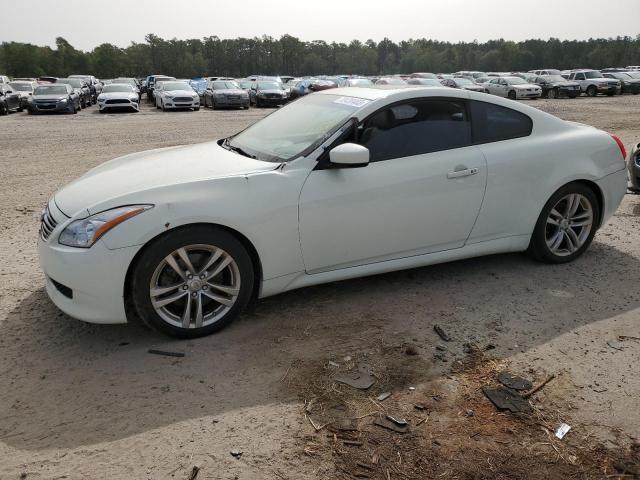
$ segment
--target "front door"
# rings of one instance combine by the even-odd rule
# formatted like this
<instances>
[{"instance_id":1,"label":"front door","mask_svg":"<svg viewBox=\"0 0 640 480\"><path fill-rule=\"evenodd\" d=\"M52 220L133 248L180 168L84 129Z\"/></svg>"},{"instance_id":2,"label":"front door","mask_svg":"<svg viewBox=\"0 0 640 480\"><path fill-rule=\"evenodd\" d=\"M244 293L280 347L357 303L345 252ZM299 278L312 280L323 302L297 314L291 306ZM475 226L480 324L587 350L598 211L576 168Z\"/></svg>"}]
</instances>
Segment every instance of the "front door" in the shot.
<instances>
[{"instance_id":1,"label":"front door","mask_svg":"<svg viewBox=\"0 0 640 480\"><path fill-rule=\"evenodd\" d=\"M334 168L316 169L309 176L302 189L299 207L299 225L301 245L307 273L312 273L462 247L471 232L481 206L485 190L487 171L484 156L477 147L471 145L471 127L465 101L436 99L414 101L383 108L363 123L358 142L370 150L370 164L361 168Z\"/></svg>"}]
</instances>

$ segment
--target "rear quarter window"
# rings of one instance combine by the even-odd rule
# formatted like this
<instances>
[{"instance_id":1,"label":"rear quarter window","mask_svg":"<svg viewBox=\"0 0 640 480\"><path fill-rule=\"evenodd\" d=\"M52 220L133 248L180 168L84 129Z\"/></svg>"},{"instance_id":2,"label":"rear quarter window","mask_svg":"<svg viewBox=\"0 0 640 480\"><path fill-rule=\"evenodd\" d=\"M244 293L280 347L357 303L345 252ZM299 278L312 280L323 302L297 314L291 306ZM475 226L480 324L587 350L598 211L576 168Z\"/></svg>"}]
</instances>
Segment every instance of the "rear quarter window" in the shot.
<instances>
[{"instance_id":1,"label":"rear quarter window","mask_svg":"<svg viewBox=\"0 0 640 480\"><path fill-rule=\"evenodd\" d=\"M530 117L522 113L509 108L485 102L477 101L471 101L473 144L480 144L519 138L529 136L532 131L533 123Z\"/></svg>"}]
</instances>

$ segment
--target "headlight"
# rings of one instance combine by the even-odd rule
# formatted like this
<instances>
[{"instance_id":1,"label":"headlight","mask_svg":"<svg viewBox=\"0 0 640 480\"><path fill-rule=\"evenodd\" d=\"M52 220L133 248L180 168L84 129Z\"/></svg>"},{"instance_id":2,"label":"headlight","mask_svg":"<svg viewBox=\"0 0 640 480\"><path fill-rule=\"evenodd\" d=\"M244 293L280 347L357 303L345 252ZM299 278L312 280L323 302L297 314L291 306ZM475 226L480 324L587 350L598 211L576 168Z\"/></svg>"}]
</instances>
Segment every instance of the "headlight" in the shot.
<instances>
[{"instance_id":1,"label":"headlight","mask_svg":"<svg viewBox=\"0 0 640 480\"><path fill-rule=\"evenodd\" d=\"M266 96L265 95L263 92L259 92L258 91L257 96L262 97Z\"/></svg>"},{"instance_id":2,"label":"headlight","mask_svg":"<svg viewBox=\"0 0 640 480\"><path fill-rule=\"evenodd\" d=\"M64 104L67 103L68 100L65 98L63 99L62 100L61 98L60 103Z\"/></svg>"},{"instance_id":3,"label":"headlight","mask_svg":"<svg viewBox=\"0 0 640 480\"><path fill-rule=\"evenodd\" d=\"M124 221L152 208L152 205L135 205L116 208L99 213L83 219L74 221L63 230L58 240L60 244L73 247L86 248L90 247L106 233L111 229Z\"/></svg>"}]
</instances>

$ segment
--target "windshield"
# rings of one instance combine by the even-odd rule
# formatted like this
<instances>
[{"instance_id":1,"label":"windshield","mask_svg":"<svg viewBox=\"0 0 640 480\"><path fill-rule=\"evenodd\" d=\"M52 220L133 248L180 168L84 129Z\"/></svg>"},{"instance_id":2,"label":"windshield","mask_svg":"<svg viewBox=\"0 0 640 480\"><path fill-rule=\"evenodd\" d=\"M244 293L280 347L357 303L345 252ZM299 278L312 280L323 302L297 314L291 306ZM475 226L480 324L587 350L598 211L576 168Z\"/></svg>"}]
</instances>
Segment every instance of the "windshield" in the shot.
<instances>
[{"instance_id":1,"label":"windshield","mask_svg":"<svg viewBox=\"0 0 640 480\"><path fill-rule=\"evenodd\" d=\"M156 83L161 82L172 81L176 79L173 77L156 77L154 81Z\"/></svg>"},{"instance_id":2,"label":"windshield","mask_svg":"<svg viewBox=\"0 0 640 480\"><path fill-rule=\"evenodd\" d=\"M235 82L231 81L217 81L212 83L214 91L215 90L230 89L238 89L239 85Z\"/></svg>"},{"instance_id":3,"label":"windshield","mask_svg":"<svg viewBox=\"0 0 640 480\"><path fill-rule=\"evenodd\" d=\"M239 83L241 88L244 89L250 89L252 84L252 82L250 81L240 81Z\"/></svg>"},{"instance_id":4,"label":"windshield","mask_svg":"<svg viewBox=\"0 0 640 480\"><path fill-rule=\"evenodd\" d=\"M179 90L193 90L192 87L188 84L184 82L163 82L162 87L162 89L166 91Z\"/></svg>"},{"instance_id":5,"label":"windshield","mask_svg":"<svg viewBox=\"0 0 640 480\"><path fill-rule=\"evenodd\" d=\"M349 80L348 81L349 85L354 86L370 86L374 84L368 79L351 79Z\"/></svg>"},{"instance_id":6,"label":"windshield","mask_svg":"<svg viewBox=\"0 0 640 480\"><path fill-rule=\"evenodd\" d=\"M406 83L405 81L399 78L384 78L379 80L380 84L395 85L405 85Z\"/></svg>"},{"instance_id":7,"label":"windshield","mask_svg":"<svg viewBox=\"0 0 640 480\"><path fill-rule=\"evenodd\" d=\"M280 162L291 160L309 148L319 145L350 118L354 112L370 101L360 98L332 95L317 94L303 97L276 111L235 136L230 138L227 144L230 149L241 149L249 155L265 161Z\"/></svg>"},{"instance_id":8,"label":"windshield","mask_svg":"<svg viewBox=\"0 0 640 480\"><path fill-rule=\"evenodd\" d=\"M102 93L123 92L132 92L133 90L132 86L131 86L127 84L110 84L103 87Z\"/></svg>"},{"instance_id":9,"label":"windshield","mask_svg":"<svg viewBox=\"0 0 640 480\"><path fill-rule=\"evenodd\" d=\"M257 85L257 89L262 90L279 90L281 89L281 85L276 82L258 82Z\"/></svg>"},{"instance_id":10,"label":"windshield","mask_svg":"<svg viewBox=\"0 0 640 480\"><path fill-rule=\"evenodd\" d=\"M13 90L22 91L33 91L33 87L31 84L25 83L10 82L9 85L15 89Z\"/></svg>"},{"instance_id":11,"label":"windshield","mask_svg":"<svg viewBox=\"0 0 640 480\"><path fill-rule=\"evenodd\" d=\"M134 79L130 78L118 78L113 80L112 79L112 83L116 83L136 85L137 86L136 82Z\"/></svg>"},{"instance_id":12,"label":"windshield","mask_svg":"<svg viewBox=\"0 0 640 480\"><path fill-rule=\"evenodd\" d=\"M627 72L627 76L628 75L632 78L636 79L640 79L640 72Z\"/></svg>"},{"instance_id":13,"label":"windshield","mask_svg":"<svg viewBox=\"0 0 640 480\"><path fill-rule=\"evenodd\" d=\"M439 80L420 78L415 78L407 80L407 84L408 83L412 85L421 85L428 86L441 87L442 85Z\"/></svg>"},{"instance_id":14,"label":"windshield","mask_svg":"<svg viewBox=\"0 0 640 480\"><path fill-rule=\"evenodd\" d=\"M505 79L509 85L515 85L526 84L527 82L521 78L517 77L506 77Z\"/></svg>"},{"instance_id":15,"label":"windshield","mask_svg":"<svg viewBox=\"0 0 640 480\"><path fill-rule=\"evenodd\" d=\"M543 76L543 79L549 82L562 82L566 81L562 76L558 75L545 75L547 76Z\"/></svg>"},{"instance_id":16,"label":"windshield","mask_svg":"<svg viewBox=\"0 0 640 480\"><path fill-rule=\"evenodd\" d=\"M615 73L610 73L611 77L622 80L629 80L631 77L625 73L621 73L613 72Z\"/></svg>"},{"instance_id":17,"label":"windshield","mask_svg":"<svg viewBox=\"0 0 640 480\"><path fill-rule=\"evenodd\" d=\"M78 79L75 79L72 78L68 79L60 79L56 82L59 83L64 84L68 84L75 88L81 88L82 86L82 81Z\"/></svg>"},{"instance_id":18,"label":"windshield","mask_svg":"<svg viewBox=\"0 0 640 480\"><path fill-rule=\"evenodd\" d=\"M34 94L37 95L66 94L67 94L67 87L62 85L43 85L45 86L40 86L35 89Z\"/></svg>"},{"instance_id":19,"label":"windshield","mask_svg":"<svg viewBox=\"0 0 640 480\"><path fill-rule=\"evenodd\" d=\"M604 78L602 74L600 72L592 71L588 71L590 72L585 72L585 76L587 79L600 78Z\"/></svg>"},{"instance_id":20,"label":"windshield","mask_svg":"<svg viewBox=\"0 0 640 480\"><path fill-rule=\"evenodd\" d=\"M470 80L466 78L455 78L454 81L458 86L463 85L472 85L475 83Z\"/></svg>"}]
</instances>

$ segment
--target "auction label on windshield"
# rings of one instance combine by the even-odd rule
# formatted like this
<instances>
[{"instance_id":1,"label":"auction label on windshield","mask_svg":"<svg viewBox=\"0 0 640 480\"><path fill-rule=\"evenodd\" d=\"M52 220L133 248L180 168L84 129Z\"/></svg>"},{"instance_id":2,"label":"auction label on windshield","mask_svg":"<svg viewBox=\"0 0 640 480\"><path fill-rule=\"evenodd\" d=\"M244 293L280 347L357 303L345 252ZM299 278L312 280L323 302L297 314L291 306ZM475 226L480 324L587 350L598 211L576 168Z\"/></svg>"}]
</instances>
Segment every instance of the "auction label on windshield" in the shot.
<instances>
[{"instance_id":1,"label":"auction label on windshield","mask_svg":"<svg viewBox=\"0 0 640 480\"><path fill-rule=\"evenodd\" d=\"M360 98L352 97L341 97L333 101L335 103L342 104L354 107L362 107L370 102L370 100Z\"/></svg>"}]
</instances>

